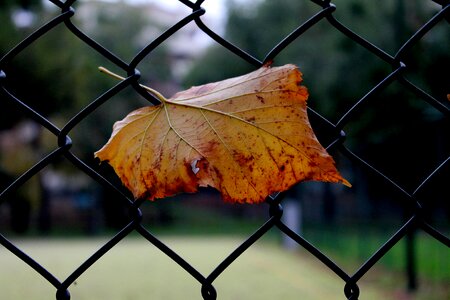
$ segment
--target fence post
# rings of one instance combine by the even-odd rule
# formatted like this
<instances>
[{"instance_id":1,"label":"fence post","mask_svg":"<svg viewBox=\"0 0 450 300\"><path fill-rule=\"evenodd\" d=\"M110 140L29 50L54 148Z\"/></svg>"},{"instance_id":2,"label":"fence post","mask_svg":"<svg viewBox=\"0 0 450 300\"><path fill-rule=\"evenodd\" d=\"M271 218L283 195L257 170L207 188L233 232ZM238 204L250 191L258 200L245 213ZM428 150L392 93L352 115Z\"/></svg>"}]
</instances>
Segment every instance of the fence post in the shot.
<instances>
[{"instance_id":1,"label":"fence post","mask_svg":"<svg viewBox=\"0 0 450 300\"><path fill-rule=\"evenodd\" d=\"M408 232L405 239L406 243L406 265L407 285L408 292L412 292L416 291L418 286L417 281L416 255L416 234L415 230Z\"/></svg>"},{"instance_id":2,"label":"fence post","mask_svg":"<svg viewBox=\"0 0 450 300\"><path fill-rule=\"evenodd\" d=\"M287 226L293 231L298 234L300 234L302 230L302 212L300 200L295 198L290 197L286 197L283 201L283 212L282 219L283 223ZM294 250L298 248L299 244L295 241L283 233L282 239L282 243L283 247L289 250Z\"/></svg>"}]
</instances>

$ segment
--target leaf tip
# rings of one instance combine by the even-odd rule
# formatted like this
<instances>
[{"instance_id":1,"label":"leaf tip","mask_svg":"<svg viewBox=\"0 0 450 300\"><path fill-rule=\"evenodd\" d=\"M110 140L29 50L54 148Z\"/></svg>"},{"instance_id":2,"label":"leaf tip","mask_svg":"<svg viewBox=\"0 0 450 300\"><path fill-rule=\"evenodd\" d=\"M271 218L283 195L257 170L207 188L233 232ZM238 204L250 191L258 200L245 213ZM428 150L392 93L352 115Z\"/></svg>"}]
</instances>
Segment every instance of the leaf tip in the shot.
<instances>
[{"instance_id":1,"label":"leaf tip","mask_svg":"<svg viewBox=\"0 0 450 300\"><path fill-rule=\"evenodd\" d=\"M102 148L101 149L96 151L95 153L94 151L94 159L99 161L98 162L100 163L104 161L105 161L105 159L103 155L103 151L104 147Z\"/></svg>"},{"instance_id":2,"label":"leaf tip","mask_svg":"<svg viewBox=\"0 0 450 300\"><path fill-rule=\"evenodd\" d=\"M348 181L345 179L343 177L341 183L349 188L352 188L352 184Z\"/></svg>"}]
</instances>

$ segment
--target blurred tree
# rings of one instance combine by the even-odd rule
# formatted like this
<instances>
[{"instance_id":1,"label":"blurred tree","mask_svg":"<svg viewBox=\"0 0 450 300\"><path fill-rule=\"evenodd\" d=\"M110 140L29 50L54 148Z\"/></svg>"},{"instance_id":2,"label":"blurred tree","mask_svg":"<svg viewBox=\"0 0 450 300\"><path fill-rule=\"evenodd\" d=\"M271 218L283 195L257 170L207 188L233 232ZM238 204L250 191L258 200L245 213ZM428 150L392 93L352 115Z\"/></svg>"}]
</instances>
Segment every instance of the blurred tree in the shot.
<instances>
[{"instance_id":1,"label":"blurred tree","mask_svg":"<svg viewBox=\"0 0 450 300\"><path fill-rule=\"evenodd\" d=\"M370 103L370 109L359 110L345 129L347 136L346 145L406 188L413 189L434 168L447 157L450 150L449 140L443 140L444 131L449 125L442 114L396 82L375 96ZM326 20L322 20L282 51L275 59L274 64L295 63L304 74L304 83L310 91L309 106L333 122L337 122L344 113L392 71L391 66L335 29ZM310 1L283 0L279 1L265 0L252 3L230 2L225 38L244 50L261 60L278 42L321 9ZM333 14L340 22L393 56L401 45L433 15L440 7L431 3L423 4L416 1L392 0L377 1L335 0L337 9ZM402 59L408 66L406 77L438 99L445 99L447 85L444 74L450 66L448 51L450 47L449 26L443 22L434 28ZM214 45L198 62L186 78L185 85L189 86L222 79L245 73L255 68L222 47ZM379 199L380 181L375 180L360 180L368 183L366 195L373 195L373 199ZM313 123L321 141L327 142L317 126ZM428 154L426 159L416 159L424 153ZM439 207L448 206L443 200ZM356 176L350 180L359 181Z\"/></svg>"},{"instance_id":2,"label":"blurred tree","mask_svg":"<svg viewBox=\"0 0 450 300\"><path fill-rule=\"evenodd\" d=\"M450 150L450 140L446 137L450 128L449 119L396 82L373 97L368 105L359 110L345 128L347 135L346 143L353 151L411 192L427 177L429 173L448 157ZM337 122L344 113L392 71L391 66L336 30L325 20L321 20L282 51L275 59L274 65L296 63L304 74L304 83L310 91L309 106L333 122ZM368 0L335 0L337 9L332 15L356 33L392 55L432 16L436 7L430 2L395 0L374 1ZM288 0L273 1L264 0L252 5L246 2L244 7L233 2L230 6L225 38L261 60L283 38L320 9L308 1ZM405 76L415 84L443 102L449 92L448 76L442 76L450 69L450 27L444 21L437 26L400 59L408 66ZM354 184L353 194L358 198L351 209L353 222L357 218L372 220L382 216L385 222L391 216L393 220L410 217L410 212L400 212L405 206L398 205L398 199L385 191L389 186L379 177L355 168L349 180ZM220 46L214 46L201 59L186 78L186 86L219 80L249 72L253 67ZM439 176L417 194L427 214L449 221L450 209L449 203L440 192L450 175L448 163ZM346 210L338 206L329 185L325 185L313 200L316 206L322 204L322 224L333 224L338 210ZM416 288L414 237L412 232L407 238L406 265L409 291ZM308 186L300 185L289 193L306 194ZM321 132L312 119L312 124L320 141L327 143Z\"/></svg>"},{"instance_id":3,"label":"blurred tree","mask_svg":"<svg viewBox=\"0 0 450 300\"><path fill-rule=\"evenodd\" d=\"M5 8L18 7L24 9L29 9L38 7L41 5L42 1L38 0L2 0L4 1L0 2L0 8Z\"/></svg>"},{"instance_id":4,"label":"blurred tree","mask_svg":"<svg viewBox=\"0 0 450 300\"><path fill-rule=\"evenodd\" d=\"M40 0L5 0L0 3L0 18L2 25L0 28L0 56L6 53L7 49L17 38L21 33L21 28L16 24L21 24L17 18L28 18L29 22L31 16L25 12L31 9L40 9ZM11 229L15 232L21 234L25 233L29 228L32 203L36 200L35 193L39 191L38 184L38 178L28 181L25 189L22 189L16 193L15 197L9 197L5 200L9 203L11 214ZM7 137L3 143L6 144L6 149L1 149L0 156L0 191L8 186L22 170L33 156L32 151L30 154L30 146L20 151L14 141ZM15 106L10 102L0 98L2 105L2 112L0 120L0 131L17 123L17 115L8 112ZM8 160L4 159L6 155L10 155ZM19 13L26 13L21 15Z\"/></svg>"},{"instance_id":5,"label":"blurred tree","mask_svg":"<svg viewBox=\"0 0 450 300\"><path fill-rule=\"evenodd\" d=\"M114 69L115 66L75 36L61 23L34 42L5 65L0 66L7 76L2 84L19 99L61 128L67 121L88 104L118 82L98 72L97 68L102 65ZM159 32L163 30L145 15L143 10L138 6L128 5L123 2L114 3L98 1L80 2L74 4L76 14L71 20L78 27L110 51L125 61L130 61L153 37L143 31ZM74 144L72 151L88 163L97 166L92 154L108 139L111 132L112 124L134 108L141 100L140 106L144 103L130 88L115 96L107 105L79 124L70 134ZM9 0L0 2L0 58L35 30L56 16L59 12L50 6L42 6L40 0ZM15 150L18 154L32 152L31 162L18 162L11 167L3 162L8 160L7 153L2 149L0 153L0 171L6 175L1 187L6 186L25 171L13 166L24 165L25 170L51 150L55 149L57 142L56 137L45 129L40 131L40 137L37 142L22 145ZM137 67L142 70L143 80L152 80L162 82L168 80L170 73L168 53L166 47L160 47ZM28 120L28 115L22 111L16 103L8 98L1 96L2 110L0 121L0 133L13 132L23 121ZM48 210L50 206L46 202L50 195L43 188L38 220L45 231L49 230ZM107 220L116 220L115 216L125 209L111 199L105 199L104 212L112 217L107 216ZM64 172L71 172L72 168L64 163L50 166ZM17 22L17 12L24 13L30 17L28 23ZM26 229L27 222L12 216L25 225L15 227L22 231ZM24 202L17 196L13 203ZM35 205L26 205L31 208Z\"/></svg>"}]
</instances>

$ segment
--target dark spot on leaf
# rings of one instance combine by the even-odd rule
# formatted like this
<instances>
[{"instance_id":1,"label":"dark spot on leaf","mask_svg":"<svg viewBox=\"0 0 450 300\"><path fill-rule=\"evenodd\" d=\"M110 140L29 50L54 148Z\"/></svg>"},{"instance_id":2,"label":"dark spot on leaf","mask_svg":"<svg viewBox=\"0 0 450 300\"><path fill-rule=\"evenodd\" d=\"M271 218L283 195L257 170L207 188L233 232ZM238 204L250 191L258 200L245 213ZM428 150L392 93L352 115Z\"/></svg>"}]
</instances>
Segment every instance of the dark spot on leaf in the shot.
<instances>
[{"instance_id":1,"label":"dark spot on leaf","mask_svg":"<svg viewBox=\"0 0 450 300\"><path fill-rule=\"evenodd\" d=\"M219 170L216 166L213 166L214 171L216 175L220 182L223 182L223 176Z\"/></svg>"},{"instance_id":2,"label":"dark spot on leaf","mask_svg":"<svg viewBox=\"0 0 450 300\"><path fill-rule=\"evenodd\" d=\"M234 158L241 166L250 165L248 164L254 161L254 157L252 155L248 156L245 155L239 152L235 152L234 154Z\"/></svg>"},{"instance_id":3,"label":"dark spot on leaf","mask_svg":"<svg viewBox=\"0 0 450 300\"><path fill-rule=\"evenodd\" d=\"M317 163L313 161L309 161L308 163L309 167L314 168L318 166L318 164Z\"/></svg>"},{"instance_id":4,"label":"dark spot on leaf","mask_svg":"<svg viewBox=\"0 0 450 300\"><path fill-rule=\"evenodd\" d=\"M265 104L265 101L263 97L259 95L256 95L257 99L263 104Z\"/></svg>"}]
</instances>

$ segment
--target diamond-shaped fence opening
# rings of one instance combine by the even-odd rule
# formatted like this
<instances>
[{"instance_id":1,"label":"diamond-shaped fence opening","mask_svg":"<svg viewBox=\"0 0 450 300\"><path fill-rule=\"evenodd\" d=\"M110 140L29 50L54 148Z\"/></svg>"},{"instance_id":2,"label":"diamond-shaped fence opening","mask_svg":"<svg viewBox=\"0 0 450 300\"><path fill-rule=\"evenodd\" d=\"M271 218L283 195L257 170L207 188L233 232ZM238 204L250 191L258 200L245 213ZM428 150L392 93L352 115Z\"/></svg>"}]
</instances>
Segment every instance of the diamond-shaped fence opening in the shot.
<instances>
[{"instance_id":1,"label":"diamond-shaped fence opening","mask_svg":"<svg viewBox=\"0 0 450 300\"><path fill-rule=\"evenodd\" d=\"M281 232L292 243L298 246L342 283L343 293L347 299L358 299L363 292L358 284L371 270L404 242L408 245L409 287L415 287L414 241L415 235L427 235L441 245L442 257L448 256L449 239L444 225L433 226L435 216L448 221L449 132L449 120L448 49L440 50L433 58L427 47L435 39L449 40L450 5L448 1L419 1L428 14L409 13L413 4L406 1L386 1L397 9L380 28L374 28L374 22L361 17L367 7L375 11L379 4L343 3L317 0L301 1L304 5L298 18L279 30L276 42L270 45L274 29L259 28L244 19L230 19L256 31L247 49L221 32L209 26L210 9L205 9L212 1L178 1L178 11L167 18L168 12L153 3L148 9L160 24L128 44L121 43L120 38L132 33L107 30L112 23L121 21L107 3L84 7L88 2L49 0L43 13L33 14L18 8L1 16L15 21L14 32L1 32L10 37L1 48L0 75L2 115L1 163L0 226L18 216L26 219L34 202L25 200L36 198L36 193L44 193L41 199L49 199L45 191L61 183L60 174L54 171L55 166L66 169L68 186L58 191L59 202L49 209L50 203L42 201L35 230L48 232L50 212L63 221L75 210L85 229L93 231L98 220L99 197L109 198L105 208L115 212L104 222L114 224L114 235L89 254L67 275L56 274L35 256L7 238L7 230L1 229L0 240L4 250L36 271L42 282L55 290L57 299L71 299L70 290L110 255L130 236L139 236L196 282L204 300L221 297L215 283L270 232ZM167 85L163 79L173 76L179 82L190 65L184 56L189 51L202 53L198 58L208 78L208 53L189 42L200 35L219 50L220 55L251 71L270 61L282 62L300 47L305 55L298 61L315 60L305 68L311 73L315 67L319 78L335 72L340 80L327 86L326 92L311 79L311 107L307 113L319 139L336 158L354 183L353 191L339 191L327 184L311 184L309 188L297 187L288 192L269 197L263 207L254 208L267 214L266 219L230 252L208 274L202 271L156 235L145 219L157 210L162 222L171 222L166 210L176 209L177 204L154 204L149 208L140 200L134 201L106 165L99 166L90 155L101 146L104 132L130 108L146 104L158 104L158 100L138 85L143 79L169 93L176 91L176 87ZM361 264L349 272L328 256L329 249L320 249L322 243L296 230L282 218L290 198L302 198L305 214L325 214L333 228L335 212L370 224L370 217L391 215L394 210L403 215L384 231L384 239L369 247L369 253L360 253ZM125 79L115 84L101 76L94 83L78 80L76 71L91 67L99 59L109 68L123 74ZM140 25L138 12L124 5L122 9L132 16L124 28ZM62 57L70 58L61 61L72 62L55 70L45 63L51 60L57 61ZM77 204L66 212L68 204L63 200L77 190ZM341 102L320 102L323 93L346 99ZM35 31L18 41L28 23L38 24ZM12 226L18 232L26 231L29 223L17 221ZM323 211L315 211L307 205L322 198ZM282 0L277 7L286 12L297 8ZM208 195L192 205L215 205ZM345 58L345 50L333 57L336 44L355 56ZM389 201L357 202L360 196ZM47 75L41 82L33 82L33 74ZM267 26L274 26L270 17L279 17L274 10L267 18ZM335 231L336 240L349 224L345 224ZM346 77L347 72L358 73L356 82ZM375 74L365 72L369 65L378 67ZM354 90L358 97L347 98L346 90ZM248 11L256 10L256 5L244 2ZM104 25L104 36L92 30ZM398 46L395 50L386 39L394 39ZM260 42L269 50L264 53L256 43ZM51 57L40 49L53 49ZM178 64L177 74L171 72L173 64ZM344 13L353 11L354 21ZM165 56L164 51L171 51L172 59ZM89 98L79 90L90 90ZM184 40L174 38L187 35L191 38ZM418 53L423 53L423 59L417 62ZM406 29L405 21L415 24ZM47 186L41 192L35 186ZM365 21L372 25L362 29ZM396 26L385 34L385 28ZM273 276L268 266L267 277ZM414 121L423 117L424 123ZM21 127L13 127L20 120ZM366 213L370 205L372 215ZM57 118L51 112L60 112Z\"/></svg>"}]
</instances>

